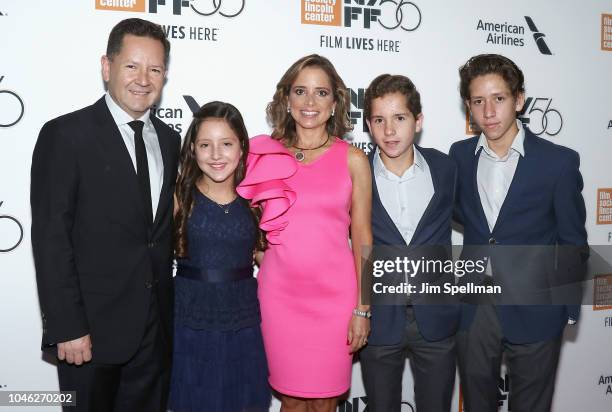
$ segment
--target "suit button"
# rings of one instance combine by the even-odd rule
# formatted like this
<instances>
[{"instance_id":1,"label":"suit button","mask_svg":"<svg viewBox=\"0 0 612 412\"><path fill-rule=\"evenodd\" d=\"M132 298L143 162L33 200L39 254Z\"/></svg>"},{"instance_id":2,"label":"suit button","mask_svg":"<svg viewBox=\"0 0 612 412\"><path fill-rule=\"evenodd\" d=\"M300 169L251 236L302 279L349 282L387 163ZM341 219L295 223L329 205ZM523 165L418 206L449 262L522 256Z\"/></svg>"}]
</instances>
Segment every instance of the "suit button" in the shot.
<instances>
[{"instance_id":1,"label":"suit button","mask_svg":"<svg viewBox=\"0 0 612 412\"><path fill-rule=\"evenodd\" d=\"M153 282L149 280L145 281L145 286L147 289L151 289L153 285Z\"/></svg>"},{"instance_id":2,"label":"suit button","mask_svg":"<svg viewBox=\"0 0 612 412\"><path fill-rule=\"evenodd\" d=\"M155 243L153 242L149 242L148 244L148 248L150 248L150 249L154 247L155 247Z\"/></svg>"},{"instance_id":3,"label":"suit button","mask_svg":"<svg viewBox=\"0 0 612 412\"><path fill-rule=\"evenodd\" d=\"M489 240L489 244L497 244L497 242L495 238L491 237Z\"/></svg>"}]
</instances>

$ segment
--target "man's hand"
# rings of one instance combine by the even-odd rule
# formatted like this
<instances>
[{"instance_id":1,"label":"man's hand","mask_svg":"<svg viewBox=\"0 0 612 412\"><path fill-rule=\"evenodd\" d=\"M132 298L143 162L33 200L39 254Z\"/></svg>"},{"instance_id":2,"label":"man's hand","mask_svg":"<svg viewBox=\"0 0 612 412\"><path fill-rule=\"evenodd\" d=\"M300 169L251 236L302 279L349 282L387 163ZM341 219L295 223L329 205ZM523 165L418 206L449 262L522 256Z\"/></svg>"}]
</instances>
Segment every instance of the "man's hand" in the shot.
<instances>
[{"instance_id":1,"label":"man's hand","mask_svg":"<svg viewBox=\"0 0 612 412\"><path fill-rule=\"evenodd\" d=\"M62 361L65 360L67 363L72 364L80 365L85 362L89 362L92 358L90 334L84 336L70 341L59 343L57 344L58 352L58 359Z\"/></svg>"}]
</instances>

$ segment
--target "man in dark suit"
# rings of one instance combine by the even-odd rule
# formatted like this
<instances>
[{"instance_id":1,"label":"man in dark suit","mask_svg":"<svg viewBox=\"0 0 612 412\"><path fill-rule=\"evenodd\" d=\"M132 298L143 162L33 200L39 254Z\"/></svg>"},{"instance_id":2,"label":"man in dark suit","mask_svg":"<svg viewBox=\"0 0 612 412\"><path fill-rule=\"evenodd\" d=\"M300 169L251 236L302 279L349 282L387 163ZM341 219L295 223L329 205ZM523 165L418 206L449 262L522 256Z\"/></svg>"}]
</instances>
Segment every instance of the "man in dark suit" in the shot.
<instances>
[{"instance_id":1,"label":"man in dark suit","mask_svg":"<svg viewBox=\"0 0 612 412\"><path fill-rule=\"evenodd\" d=\"M483 296L462 307L461 325L457 337L461 383L467 412L492 412L498 410L497 387L502 354L505 354L510 380L510 401L513 411L550 411L564 326L578 320L579 297L558 292L579 283L587 239L585 228L585 207L581 192L583 184L579 168L579 157L576 152L535 136L515 118L524 105L524 76L514 62L500 55L480 55L471 58L460 70L461 96L482 134L453 144L449 153L458 165L458 180L456 200L456 218L464 229L464 256L490 258L486 273L474 282L502 285L502 296Z\"/></svg>"},{"instance_id":2,"label":"man in dark suit","mask_svg":"<svg viewBox=\"0 0 612 412\"><path fill-rule=\"evenodd\" d=\"M159 98L164 84L170 47L161 26L141 19L126 19L117 24L110 33L106 55L102 57L102 73L108 93L92 105L49 121L42 128L33 155L31 177L32 241L43 326L43 348L57 353L60 390L76 392L77 411L165 411L171 361L172 313L172 202L177 170L180 136L152 115L150 108Z\"/></svg>"},{"instance_id":3,"label":"man in dark suit","mask_svg":"<svg viewBox=\"0 0 612 412\"><path fill-rule=\"evenodd\" d=\"M415 134L421 131L423 119L419 94L412 82L405 76L384 74L373 80L365 94L365 114L367 123L377 146L370 154L373 190L372 221L374 248L373 259L383 256L389 259L402 256L415 260L445 261L450 258L452 205L454 198L456 167L448 156L434 149L424 148L414 145ZM442 294L432 295L418 293L423 283L440 284L445 281L452 282L452 274L432 273L417 273L411 278L415 293L403 294L399 297L372 296L371 331L367 346L360 352L360 357L369 410L373 412L399 412L401 408L402 378L406 357L410 352L410 361L415 383L416 409L433 412L450 412L455 375L456 363L454 336L458 325L459 307ZM389 280L393 275L387 273L383 286L400 286ZM381 286L374 283L373 293L381 293Z\"/></svg>"}]
</instances>

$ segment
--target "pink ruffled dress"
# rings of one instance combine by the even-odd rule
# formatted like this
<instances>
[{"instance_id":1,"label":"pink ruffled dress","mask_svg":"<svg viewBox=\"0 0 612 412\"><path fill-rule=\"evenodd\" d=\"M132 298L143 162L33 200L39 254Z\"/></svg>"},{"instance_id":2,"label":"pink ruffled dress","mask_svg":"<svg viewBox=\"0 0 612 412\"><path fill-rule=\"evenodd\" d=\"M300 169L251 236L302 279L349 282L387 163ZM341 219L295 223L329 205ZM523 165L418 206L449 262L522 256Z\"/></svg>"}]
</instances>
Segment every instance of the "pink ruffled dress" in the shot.
<instances>
[{"instance_id":1,"label":"pink ruffled dress","mask_svg":"<svg viewBox=\"0 0 612 412\"><path fill-rule=\"evenodd\" d=\"M331 146L311 164L300 164L281 143L266 135L251 138L246 177L238 187L238 194L263 208L260 227L266 231L269 243L258 276L258 296L260 301L264 342L270 372L269 383L275 390L290 396L308 398L334 397L346 392L350 387L352 359L347 342L348 327L357 296L357 286L354 262L349 243L350 209L352 192L352 184L348 168L348 143L336 138Z\"/></svg>"}]
</instances>

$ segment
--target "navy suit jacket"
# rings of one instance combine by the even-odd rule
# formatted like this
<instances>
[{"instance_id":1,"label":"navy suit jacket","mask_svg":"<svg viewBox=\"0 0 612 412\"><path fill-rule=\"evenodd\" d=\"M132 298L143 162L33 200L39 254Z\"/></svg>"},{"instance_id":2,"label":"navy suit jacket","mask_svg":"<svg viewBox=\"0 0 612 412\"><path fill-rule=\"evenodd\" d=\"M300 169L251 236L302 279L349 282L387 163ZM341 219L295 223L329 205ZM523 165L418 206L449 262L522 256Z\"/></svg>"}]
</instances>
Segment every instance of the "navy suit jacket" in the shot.
<instances>
[{"instance_id":1,"label":"navy suit jacket","mask_svg":"<svg viewBox=\"0 0 612 412\"><path fill-rule=\"evenodd\" d=\"M434 188L434 193L408 246L381 202L374 173L372 173L373 198L372 203L372 226L374 246L403 246L403 250L414 249L417 254L427 250L429 259L432 251L438 255L434 257L445 261L450 256L451 236L451 223L457 168L453 161L446 155L434 149L417 147L429 166ZM460 312L456 301L443 296L433 296L431 300L426 297L418 303L414 302L414 312L418 328L423 337L429 341L437 341L455 334L459 324ZM406 305L380 305L372 304L371 333L368 339L369 345L390 345L399 343L405 328L406 318ZM373 162L376 150L374 148L368 157L373 171ZM448 304L434 304L440 302L440 297ZM452 282L452 275L448 278Z\"/></svg>"},{"instance_id":2,"label":"navy suit jacket","mask_svg":"<svg viewBox=\"0 0 612 412\"><path fill-rule=\"evenodd\" d=\"M490 255L493 246L499 250L508 245L534 251L538 246L563 245L580 246L577 265L583 264L586 259L587 234L585 228L585 207L582 195L583 182L579 169L579 155L574 151L538 137L525 128L524 151L525 155L520 157L513 179L493 230L490 230L482 207L477 185L477 170L480 152L475 153L479 137L474 137L455 143L451 146L449 154L456 162L458 169L458 180L456 196L455 218L464 228L464 250L478 250L477 245L495 245L479 248ZM504 337L514 343L527 343L547 340L560 335L569 318L578 319L580 305L565 305L539 304L535 305L501 305L496 307ZM496 260L492 258L494 280L498 268L512 273L511 283L530 282L534 284L549 282L550 271L540 270L541 261L524 257L510 260L506 257L498 260L506 267L496 267ZM461 330L468 328L475 314L475 305L462 305Z\"/></svg>"}]
</instances>

